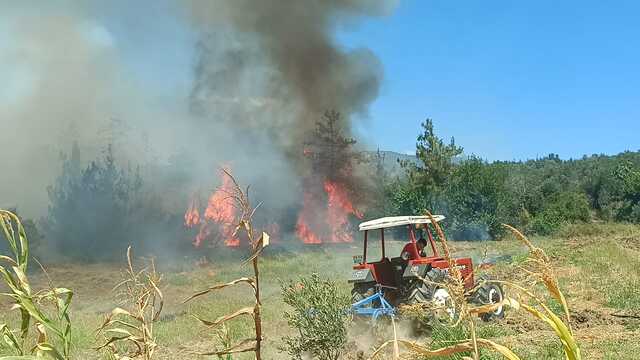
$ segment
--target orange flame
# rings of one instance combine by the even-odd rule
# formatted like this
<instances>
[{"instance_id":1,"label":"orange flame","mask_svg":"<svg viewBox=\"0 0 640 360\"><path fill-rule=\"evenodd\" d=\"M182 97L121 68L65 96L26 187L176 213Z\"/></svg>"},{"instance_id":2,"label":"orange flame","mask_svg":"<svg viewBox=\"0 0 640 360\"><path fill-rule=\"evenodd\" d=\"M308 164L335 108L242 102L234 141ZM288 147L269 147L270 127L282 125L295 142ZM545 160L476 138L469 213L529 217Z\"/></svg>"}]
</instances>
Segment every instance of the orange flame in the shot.
<instances>
[{"instance_id":1,"label":"orange flame","mask_svg":"<svg viewBox=\"0 0 640 360\"><path fill-rule=\"evenodd\" d=\"M219 225L219 234L224 241L225 245L235 247L240 246L240 240L234 235L235 229L236 209L234 205L232 197L230 197L234 189L232 179L222 172L222 185L210 196L207 207L204 213L204 218Z\"/></svg>"},{"instance_id":2,"label":"orange flame","mask_svg":"<svg viewBox=\"0 0 640 360\"><path fill-rule=\"evenodd\" d=\"M200 223L200 216L198 208L199 207L195 198L191 201L187 211L184 216L184 225L189 228L194 226Z\"/></svg>"},{"instance_id":3,"label":"orange flame","mask_svg":"<svg viewBox=\"0 0 640 360\"><path fill-rule=\"evenodd\" d=\"M324 181L324 188L328 197L327 212L327 222L331 230L330 241L334 243L349 242L354 241L349 227L348 215L353 215L360 219L363 217L363 214L355 209L349 197L345 188L336 182L328 181Z\"/></svg>"},{"instance_id":4,"label":"orange flame","mask_svg":"<svg viewBox=\"0 0 640 360\"><path fill-rule=\"evenodd\" d=\"M200 217L195 200L193 200L185 214L185 226L192 227L196 225L200 225L199 231L193 242L194 246L199 247L206 239L215 234L218 240L222 240L226 246L235 247L240 246L240 241L235 232L236 209L231 195L234 189L232 179L221 171L222 177L222 185L210 195L202 220Z\"/></svg>"},{"instance_id":5,"label":"orange flame","mask_svg":"<svg viewBox=\"0 0 640 360\"><path fill-rule=\"evenodd\" d=\"M336 243L352 242L353 238L351 232L349 220L350 215L362 218L362 213L355 209L344 186L334 181L326 180L324 183L324 188L327 198L326 208L321 205L319 210L317 205L318 201L310 192L304 192L303 209L299 212L296 228L296 235L306 244L322 244L325 237L327 242ZM320 233L325 236L320 236L318 232L313 230L319 228L328 229Z\"/></svg>"},{"instance_id":6,"label":"orange flame","mask_svg":"<svg viewBox=\"0 0 640 360\"><path fill-rule=\"evenodd\" d=\"M313 213L312 209L313 201L313 196L308 192L303 193L303 208L298 215L296 227L296 233L299 239L300 239L306 244L318 244L322 243L319 237L312 231L308 221L311 217Z\"/></svg>"}]
</instances>

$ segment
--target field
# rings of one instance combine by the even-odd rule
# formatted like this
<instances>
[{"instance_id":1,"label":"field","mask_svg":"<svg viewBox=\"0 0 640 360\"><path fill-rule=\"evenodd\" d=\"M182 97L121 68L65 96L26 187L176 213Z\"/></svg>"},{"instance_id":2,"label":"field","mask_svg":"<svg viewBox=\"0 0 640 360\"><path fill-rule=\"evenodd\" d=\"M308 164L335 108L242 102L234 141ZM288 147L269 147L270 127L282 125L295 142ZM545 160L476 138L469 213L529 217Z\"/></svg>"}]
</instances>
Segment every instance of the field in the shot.
<instances>
[{"instance_id":1,"label":"field","mask_svg":"<svg viewBox=\"0 0 640 360\"><path fill-rule=\"evenodd\" d=\"M572 322L585 359L637 359L640 349L640 227L628 225L592 224L566 227L554 237L538 237L531 239L551 256L572 311ZM186 305L181 302L194 292L250 273L250 267L240 267L242 254L226 249L213 260L175 259L159 263L166 305L156 330L159 344L157 359L181 359L200 358L193 353L212 350L219 337L194 320L193 313L211 319L252 303L250 290L241 286L226 289ZM287 358L277 350L283 335L292 333L282 315L286 309L280 295L280 283L314 272L339 282L346 293L350 290L346 281L351 265L351 256L361 252L357 242L351 245L299 248L294 251L276 248L265 254L261 262L266 360ZM55 285L73 289L75 293L72 309L74 359L101 359L93 349L103 340L94 334L104 317L118 302L111 290L122 277L123 264L45 264ZM562 359L560 345L553 333L541 323L522 313L511 311L502 321L480 325L479 334L509 346L524 359ZM514 238L495 242L451 242L457 255L471 255L476 263L486 259L502 259L489 271L504 279L519 277L512 264L522 260L525 249ZM246 337L253 327L243 319L231 322L230 335L235 338ZM47 287L47 279L41 272L31 275L34 288ZM366 352L372 346L354 332L354 344ZM19 321L16 313L7 311L0 314L0 322ZM398 253L401 243L394 243L389 251ZM6 299L1 299L0 309L9 309ZM497 355L485 355L487 359L499 359ZM245 354L237 359L253 358ZM431 339L423 338L418 340L428 343Z\"/></svg>"}]
</instances>

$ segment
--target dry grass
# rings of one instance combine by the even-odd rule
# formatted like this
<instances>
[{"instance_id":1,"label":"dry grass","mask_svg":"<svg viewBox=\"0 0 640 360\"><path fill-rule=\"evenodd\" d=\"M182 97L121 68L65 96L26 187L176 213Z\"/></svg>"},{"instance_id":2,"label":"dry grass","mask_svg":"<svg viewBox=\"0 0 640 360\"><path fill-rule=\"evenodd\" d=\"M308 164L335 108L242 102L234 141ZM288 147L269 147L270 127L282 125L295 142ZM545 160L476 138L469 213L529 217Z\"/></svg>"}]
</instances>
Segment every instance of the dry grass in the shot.
<instances>
[{"instance_id":1,"label":"dry grass","mask_svg":"<svg viewBox=\"0 0 640 360\"><path fill-rule=\"evenodd\" d=\"M154 325L158 320L162 311L164 301L162 292L160 288L161 277L156 271L154 259L150 260L149 267L134 271L131 246L127 250L127 266L125 278L122 282L116 285L114 289L126 308L116 307L106 316L102 325L98 328L97 332L106 336L106 342L98 347L97 351L106 350L110 356L116 359L126 359L141 358L145 360L151 360L157 347L157 341L154 335Z\"/></svg>"},{"instance_id":2,"label":"dry grass","mask_svg":"<svg viewBox=\"0 0 640 360\"><path fill-rule=\"evenodd\" d=\"M572 231L571 237L535 237L529 239L533 245L545 249L570 308L572 329L575 337L580 343L583 359L604 360L635 360L640 352L640 321L632 318L617 317L612 314L633 315L634 294L624 290L640 277L640 253L636 250L640 240L640 226L600 225L584 225L582 229ZM217 333L194 325L191 312L214 319L234 311L247 297L247 292L240 288L228 288L218 296L203 297L185 307L181 302L185 295L215 283L224 283L246 275L247 269L240 265L245 255L237 251L222 249L211 255L218 260L198 267L195 259L177 259L173 262L162 261L159 265L164 276L161 288L165 299L163 314L153 329L158 345L155 355L157 360L198 359L193 353L210 351L213 343L222 344ZM287 359L276 349L282 335L294 335L282 318L284 307L280 295L280 280L295 280L301 275L315 272L324 277L347 279L351 265L351 255L361 252L360 243L338 247L307 248L288 252L266 252L260 259L263 344L263 359ZM101 325L100 316L116 306L111 291L120 277L120 268L127 265L123 264L52 264L47 266L49 275L58 285L74 289L74 300L69 309L73 322L71 359L103 359L92 348L102 344L94 338L94 330ZM523 359L550 360L564 358L562 347L553 330L524 311L508 311L504 319L496 323L477 323L478 336L490 339L511 349ZM517 241L485 242L455 242L450 242L451 252L457 256L471 256L477 264L481 259L509 255L512 260L500 262L487 271L494 277L521 283L528 277L514 271L514 266L521 266L528 257L528 247ZM237 339L253 331L253 320L246 318L227 323L229 336ZM19 313L4 311L10 307L10 299L0 297L0 322L20 324ZM354 334L365 339L359 346L367 358L380 343L359 330ZM50 282L44 273L35 271L28 275L32 288L46 288ZM540 283L536 288L551 305L550 309L560 316L564 316L561 308ZM453 337L437 342L432 338L410 339L428 345L433 349L446 345ZM480 346L481 359L496 360L503 357L485 350ZM390 240L387 250L391 253L400 251L401 245ZM402 324L398 324L398 335L403 338L409 338ZM254 359L254 354L235 354L234 359ZM0 356L12 354L0 341ZM0 284L0 293L9 290ZM346 292L349 285L345 282L343 286ZM355 349L352 359L358 358Z\"/></svg>"}]
</instances>

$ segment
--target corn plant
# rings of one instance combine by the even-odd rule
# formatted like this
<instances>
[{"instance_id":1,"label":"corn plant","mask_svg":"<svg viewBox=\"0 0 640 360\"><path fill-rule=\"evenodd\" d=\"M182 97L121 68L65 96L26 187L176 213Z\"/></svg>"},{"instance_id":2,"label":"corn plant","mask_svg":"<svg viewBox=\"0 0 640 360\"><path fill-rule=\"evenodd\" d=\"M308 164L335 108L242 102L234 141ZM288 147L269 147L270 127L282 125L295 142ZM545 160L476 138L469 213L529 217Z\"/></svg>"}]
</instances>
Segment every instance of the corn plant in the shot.
<instances>
[{"instance_id":1,"label":"corn plant","mask_svg":"<svg viewBox=\"0 0 640 360\"><path fill-rule=\"evenodd\" d=\"M53 287L49 280L49 288L37 291L33 291L27 275L27 270L30 256L29 251L29 243L23 226L18 217L10 211L0 210L0 223L5 237L8 242L12 256L0 255L0 273L9 290L7 293L0 293L0 295L10 298L13 303L11 309L19 311L21 316L21 322L19 331L14 331L6 324L0 324L0 333L5 344L18 356L1 358L0 359L30 359L34 355L40 358L49 357L58 360L69 360L71 343L71 322L69 314L69 308L74 293L70 289ZM35 344L30 345L30 331L33 327L35 338Z\"/></svg>"},{"instance_id":2,"label":"corn plant","mask_svg":"<svg viewBox=\"0 0 640 360\"><path fill-rule=\"evenodd\" d=\"M119 307L114 308L106 317L98 332L104 334L107 338L107 342L98 347L97 350L106 350L115 359L127 359L140 358L144 360L151 360L157 347L157 343L154 334L154 323L159 319L163 306L163 295L159 287L161 277L156 271L153 258L150 262L149 267L134 271L131 246L127 250L127 267L124 280L114 287L114 291L123 298L126 309Z\"/></svg>"},{"instance_id":3,"label":"corn plant","mask_svg":"<svg viewBox=\"0 0 640 360\"><path fill-rule=\"evenodd\" d=\"M233 182L233 190L229 192L229 197L240 211L240 215L235 228L234 237L241 231L245 233L251 246L251 255L243 264L253 263L253 277L240 278L227 283L216 285L194 294L185 300L184 303L227 287L239 284L248 284L253 291L255 300L253 306L244 307L232 313L220 317L214 321L204 319L196 316L196 319L209 328L224 326L226 322L241 316L250 316L254 321L255 337L242 340L233 345L225 344L225 348L200 354L204 355L215 355L219 357L232 355L237 353L254 352L256 360L261 360L262 329L259 266L259 256L269 243L269 235L263 231L258 238L252 222L253 215L259 206L253 207L250 202L249 195L249 187L243 190L233 176L225 169L221 169Z\"/></svg>"},{"instance_id":4,"label":"corn plant","mask_svg":"<svg viewBox=\"0 0 640 360\"><path fill-rule=\"evenodd\" d=\"M215 329L215 335L219 340L225 349L231 347L233 343L233 341L228 328L224 322L222 325ZM216 356L220 360L233 360L233 356L230 354L221 354Z\"/></svg>"},{"instance_id":5,"label":"corn plant","mask_svg":"<svg viewBox=\"0 0 640 360\"><path fill-rule=\"evenodd\" d=\"M529 256L521 270L529 276L530 281L528 287L510 282L502 282L519 293L518 299L512 298L506 298L506 304L517 310L522 309L548 325L556 334L560 340L567 360L581 360L581 355L578 343L574 337L570 322L570 312L564 295L560 290L554 269L543 249L535 246L518 230L508 225L503 225L515 235L529 249ZM532 290L538 283L542 283L547 291L562 307L564 319L554 313L543 299Z\"/></svg>"}]
</instances>

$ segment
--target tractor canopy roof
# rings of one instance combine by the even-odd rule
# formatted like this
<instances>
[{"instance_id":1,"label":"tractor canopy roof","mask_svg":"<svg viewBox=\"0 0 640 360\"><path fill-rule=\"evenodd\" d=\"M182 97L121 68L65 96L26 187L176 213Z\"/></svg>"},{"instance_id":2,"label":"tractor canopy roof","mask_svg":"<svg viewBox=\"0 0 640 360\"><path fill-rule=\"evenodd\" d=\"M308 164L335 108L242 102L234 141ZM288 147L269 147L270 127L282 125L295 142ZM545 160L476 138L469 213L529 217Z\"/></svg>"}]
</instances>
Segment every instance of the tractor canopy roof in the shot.
<instances>
[{"instance_id":1,"label":"tractor canopy roof","mask_svg":"<svg viewBox=\"0 0 640 360\"><path fill-rule=\"evenodd\" d=\"M392 217L385 217L377 219L364 222L359 225L359 230L361 231L377 229L381 229L393 227L402 226L412 224L427 224L431 223L430 217L425 216L396 216ZM446 218L442 215L433 215L434 221L439 222Z\"/></svg>"}]
</instances>

